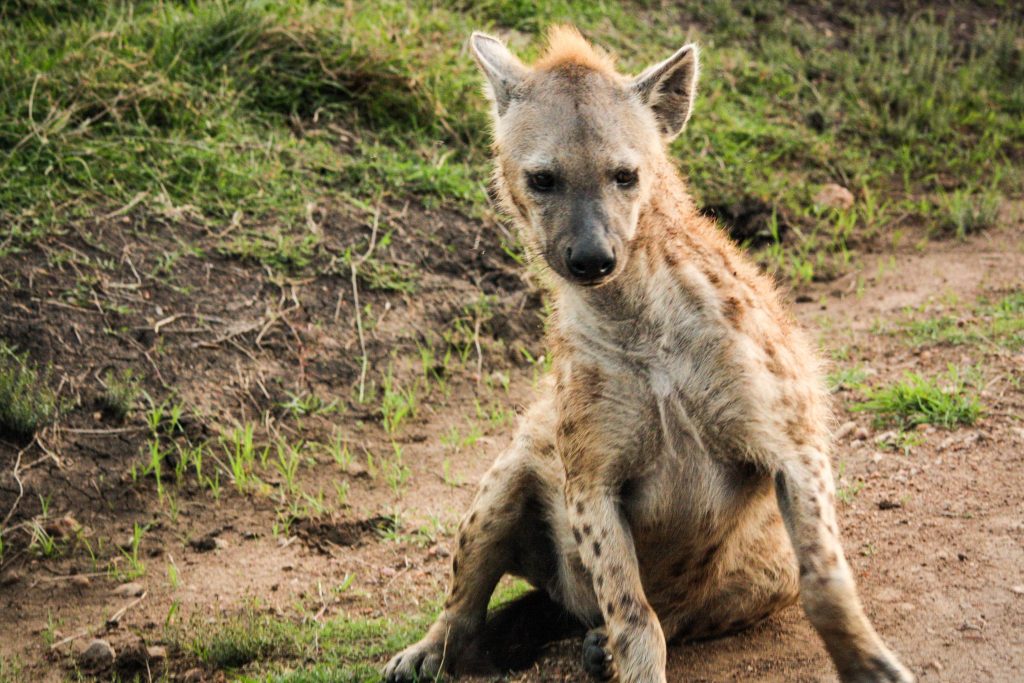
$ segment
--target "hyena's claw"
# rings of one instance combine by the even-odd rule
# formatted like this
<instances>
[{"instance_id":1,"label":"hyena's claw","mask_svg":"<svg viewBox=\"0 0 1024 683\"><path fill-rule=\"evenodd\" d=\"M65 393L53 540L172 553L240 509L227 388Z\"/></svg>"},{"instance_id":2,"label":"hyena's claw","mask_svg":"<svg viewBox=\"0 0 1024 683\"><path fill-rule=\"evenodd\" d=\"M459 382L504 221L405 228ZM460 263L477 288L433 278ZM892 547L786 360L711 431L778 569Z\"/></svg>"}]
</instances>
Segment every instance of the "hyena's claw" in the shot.
<instances>
[{"instance_id":1,"label":"hyena's claw","mask_svg":"<svg viewBox=\"0 0 1024 683\"><path fill-rule=\"evenodd\" d=\"M600 680L608 680L613 676L612 656L607 647L607 635L603 628L589 630L584 640L582 652L582 662L584 670L591 676Z\"/></svg>"},{"instance_id":2,"label":"hyena's claw","mask_svg":"<svg viewBox=\"0 0 1024 683\"><path fill-rule=\"evenodd\" d=\"M439 680L443 662L443 646L432 642L422 641L407 648L393 657L384 670L384 677L385 683L424 683Z\"/></svg>"},{"instance_id":3,"label":"hyena's claw","mask_svg":"<svg viewBox=\"0 0 1024 683\"><path fill-rule=\"evenodd\" d=\"M893 654L887 652L869 657L853 670L839 676L845 683L915 683L916 678Z\"/></svg>"}]
</instances>

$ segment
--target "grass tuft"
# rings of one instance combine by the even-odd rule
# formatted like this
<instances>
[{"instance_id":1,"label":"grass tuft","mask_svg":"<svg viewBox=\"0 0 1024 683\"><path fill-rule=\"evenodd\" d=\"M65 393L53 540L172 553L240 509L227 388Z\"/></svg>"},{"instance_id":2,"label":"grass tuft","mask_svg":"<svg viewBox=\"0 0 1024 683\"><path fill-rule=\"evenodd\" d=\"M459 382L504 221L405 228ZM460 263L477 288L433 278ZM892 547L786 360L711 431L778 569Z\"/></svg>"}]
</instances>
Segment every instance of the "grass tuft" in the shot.
<instances>
[{"instance_id":1,"label":"grass tuft","mask_svg":"<svg viewBox=\"0 0 1024 683\"><path fill-rule=\"evenodd\" d=\"M58 412L58 403L56 395L48 385L50 372L48 368L40 370L31 366L26 354L20 354L12 347L0 340L0 431L22 437L30 436L54 419Z\"/></svg>"},{"instance_id":2,"label":"grass tuft","mask_svg":"<svg viewBox=\"0 0 1024 683\"><path fill-rule=\"evenodd\" d=\"M959 190L945 196L942 205L944 213L941 220L942 227L951 232L959 239L963 239L967 236L991 227L996 223L1002 199L998 192L989 192L977 194L964 190Z\"/></svg>"},{"instance_id":3,"label":"grass tuft","mask_svg":"<svg viewBox=\"0 0 1024 683\"><path fill-rule=\"evenodd\" d=\"M951 370L942 384L936 378L926 378L916 373L906 373L901 380L890 385L869 390L865 401L853 406L854 411L867 411L875 414L877 423L883 425L893 425L900 429L908 429L921 424L930 424L952 429L961 425L974 425L982 411L982 406L976 396L968 393L964 382L955 371Z\"/></svg>"}]
</instances>

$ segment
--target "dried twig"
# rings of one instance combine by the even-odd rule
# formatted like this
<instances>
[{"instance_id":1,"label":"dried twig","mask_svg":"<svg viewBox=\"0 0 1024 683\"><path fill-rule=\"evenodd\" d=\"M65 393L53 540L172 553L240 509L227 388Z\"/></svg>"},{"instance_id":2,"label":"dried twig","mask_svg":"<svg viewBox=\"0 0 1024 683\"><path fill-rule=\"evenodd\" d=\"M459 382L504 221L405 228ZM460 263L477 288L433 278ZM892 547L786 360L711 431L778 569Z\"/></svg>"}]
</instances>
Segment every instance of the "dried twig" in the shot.
<instances>
[{"instance_id":1,"label":"dried twig","mask_svg":"<svg viewBox=\"0 0 1024 683\"><path fill-rule=\"evenodd\" d=\"M361 367L359 385L359 403L363 402L365 394L365 380L368 367L368 359L361 316L357 279L358 268L370 257L375 248L379 226L380 208L379 199L374 214L370 242L366 252L359 259L350 261L351 283L353 292L357 331L361 352Z\"/></svg>"},{"instance_id":2,"label":"dried twig","mask_svg":"<svg viewBox=\"0 0 1024 683\"><path fill-rule=\"evenodd\" d=\"M24 489L22 481L19 476L19 469L21 464L22 456L32 445L36 443L36 437L33 437L32 442L27 446L18 452L12 472L14 478L18 486L19 492L12 506L0 524L0 532L6 529L8 523L12 517L24 494Z\"/></svg>"},{"instance_id":3,"label":"dried twig","mask_svg":"<svg viewBox=\"0 0 1024 683\"><path fill-rule=\"evenodd\" d=\"M116 612L107 620L107 625L113 625L117 624L127 611L138 604L147 597L149 591L144 591L139 597Z\"/></svg>"}]
</instances>

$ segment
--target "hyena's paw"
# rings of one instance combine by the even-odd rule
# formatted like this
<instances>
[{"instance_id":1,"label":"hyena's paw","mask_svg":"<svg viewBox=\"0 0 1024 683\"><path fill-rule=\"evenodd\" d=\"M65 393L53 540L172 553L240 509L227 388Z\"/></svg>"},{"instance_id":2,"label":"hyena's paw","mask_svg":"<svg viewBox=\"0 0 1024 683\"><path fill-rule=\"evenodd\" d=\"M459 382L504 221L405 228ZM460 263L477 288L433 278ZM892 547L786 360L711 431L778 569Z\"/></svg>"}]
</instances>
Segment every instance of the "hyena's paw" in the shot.
<instances>
[{"instance_id":1,"label":"hyena's paw","mask_svg":"<svg viewBox=\"0 0 1024 683\"><path fill-rule=\"evenodd\" d=\"M425 683L437 680L444 664L445 650L443 642L438 642L429 638L425 638L419 642L408 647L393 657L384 670L384 679L386 683Z\"/></svg>"},{"instance_id":2,"label":"hyena's paw","mask_svg":"<svg viewBox=\"0 0 1024 683\"><path fill-rule=\"evenodd\" d=\"M582 665L586 672L593 677L600 680L609 680L613 677L612 656L607 647L607 635L603 627L589 630L584 639L582 651Z\"/></svg>"},{"instance_id":3,"label":"hyena's paw","mask_svg":"<svg viewBox=\"0 0 1024 683\"><path fill-rule=\"evenodd\" d=\"M844 683L915 683L916 678L891 652L884 652L868 658L858 666L841 674L841 678Z\"/></svg>"}]
</instances>

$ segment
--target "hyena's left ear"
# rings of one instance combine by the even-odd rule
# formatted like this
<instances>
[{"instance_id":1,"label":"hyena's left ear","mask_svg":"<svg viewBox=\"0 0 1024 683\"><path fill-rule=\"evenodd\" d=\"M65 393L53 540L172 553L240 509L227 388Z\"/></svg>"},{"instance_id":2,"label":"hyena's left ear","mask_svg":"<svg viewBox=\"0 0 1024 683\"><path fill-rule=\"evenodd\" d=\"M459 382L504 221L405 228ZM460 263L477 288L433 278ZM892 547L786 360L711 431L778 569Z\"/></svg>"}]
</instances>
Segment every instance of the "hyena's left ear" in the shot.
<instances>
[{"instance_id":1,"label":"hyena's left ear","mask_svg":"<svg viewBox=\"0 0 1024 683\"><path fill-rule=\"evenodd\" d=\"M500 40L484 33L474 32L470 39L470 46L475 59L488 80L487 94L495 106L496 115L500 117L506 112L516 87L528 74L527 68L507 48Z\"/></svg>"},{"instance_id":2,"label":"hyena's left ear","mask_svg":"<svg viewBox=\"0 0 1024 683\"><path fill-rule=\"evenodd\" d=\"M684 46L666 60L648 68L633 80L632 87L644 103L651 108L654 113L662 135L666 142L672 140L683 130L691 115L694 102L699 71L699 50L697 45L692 43Z\"/></svg>"}]
</instances>

